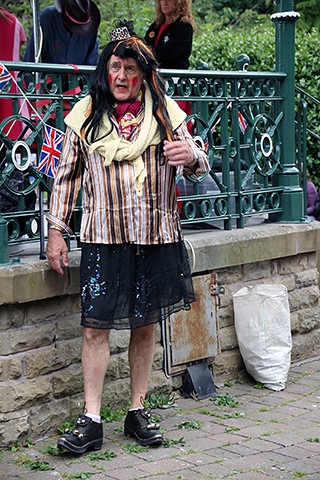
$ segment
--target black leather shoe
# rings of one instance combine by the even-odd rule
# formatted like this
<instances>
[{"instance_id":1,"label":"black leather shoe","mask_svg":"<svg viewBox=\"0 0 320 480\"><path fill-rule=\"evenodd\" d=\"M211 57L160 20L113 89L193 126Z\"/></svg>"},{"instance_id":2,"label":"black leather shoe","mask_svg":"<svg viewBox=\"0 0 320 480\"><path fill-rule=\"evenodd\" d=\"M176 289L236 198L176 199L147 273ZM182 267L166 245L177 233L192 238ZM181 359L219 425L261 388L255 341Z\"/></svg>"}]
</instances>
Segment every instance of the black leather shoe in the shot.
<instances>
[{"instance_id":1,"label":"black leather shoe","mask_svg":"<svg viewBox=\"0 0 320 480\"><path fill-rule=\"evenodd\" d=\"M70 433L66 433L59 438L57 444L58 448L65 449L74 453L83 453L90 449L100 450L102 446L103 436L103 430L102 423L95 422L90 418L84 415L80 415L77 420L75 428Z\"/></svg>"},{"instance_id":2,"label":"black leather shoe","mask_svg":"<svg viewBox=\"0 0 320 480\"><path fill-rule=\"evenodd\" d=\"M143 446L156 445L161 445L163 441L163 437L159 430L160 427L159 424L152 423L150 420L151 415L150 415L149 411L143 408L129 411L125 419L124 430L125 435L135 437L138 444Z\"/></svg>"}]
</instances>

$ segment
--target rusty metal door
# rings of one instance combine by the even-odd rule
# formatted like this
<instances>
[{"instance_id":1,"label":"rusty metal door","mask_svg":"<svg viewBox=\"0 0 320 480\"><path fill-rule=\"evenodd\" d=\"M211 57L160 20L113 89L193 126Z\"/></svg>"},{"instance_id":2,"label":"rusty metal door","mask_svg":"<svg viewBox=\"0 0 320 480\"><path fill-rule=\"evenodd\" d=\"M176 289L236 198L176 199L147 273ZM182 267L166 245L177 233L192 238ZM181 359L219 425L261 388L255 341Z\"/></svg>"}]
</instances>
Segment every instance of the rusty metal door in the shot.
<instances>
[{"instance_id":1,"label":"rusty metal door","mask_svg":"<svg viewBox=\"0 0 320 480\"><path fill-rule=\"evenodd\" d=\"M193 279L196 298L196 302L192 303L192 308L188 311L181 311L170 316L163 325L163 333L165 364L165 372L167 376L173 375L181 372L185 370L189 363L204 359L211 363L213 359L220 351L219 340L219 330L217 318L217 314L219 303L219 293L223 293L223 287L218 286L216 273L197 277Z\"/></svg>"}]
</instances>

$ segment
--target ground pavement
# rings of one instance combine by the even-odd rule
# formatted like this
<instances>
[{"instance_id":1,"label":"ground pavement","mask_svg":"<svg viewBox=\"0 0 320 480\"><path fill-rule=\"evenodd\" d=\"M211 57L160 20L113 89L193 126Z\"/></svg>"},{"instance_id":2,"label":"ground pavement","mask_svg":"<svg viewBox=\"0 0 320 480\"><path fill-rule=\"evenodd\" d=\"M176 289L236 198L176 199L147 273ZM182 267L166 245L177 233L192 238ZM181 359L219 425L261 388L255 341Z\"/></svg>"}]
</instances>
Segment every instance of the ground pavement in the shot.
<instances>
[{"instance_id":1,"label":"ground pavement","mask_svg":"<svg viewBox=\"0 0 320 480\"><path fill-rule=\"evenodd\" d=\"M278 392L260 388L252 379L246 376L224 383L221 378L215 381L219 398L200 400L175 396L176 407L152 410L154 414L161 418L161 428L166 439L163 446L156 448L138 447L132 439L123 437L123 421L118 421L104 424L104 443L101 451L78 456L65 453L57 455L56 444L57 432L28 447L0 451L0 478L14 480L110 479L115 480L183 480L236 479L240 480L303 479L320 480L320 352L315 352L308 358L292 364L285 390Z\"/></svg>"}]
</instances>

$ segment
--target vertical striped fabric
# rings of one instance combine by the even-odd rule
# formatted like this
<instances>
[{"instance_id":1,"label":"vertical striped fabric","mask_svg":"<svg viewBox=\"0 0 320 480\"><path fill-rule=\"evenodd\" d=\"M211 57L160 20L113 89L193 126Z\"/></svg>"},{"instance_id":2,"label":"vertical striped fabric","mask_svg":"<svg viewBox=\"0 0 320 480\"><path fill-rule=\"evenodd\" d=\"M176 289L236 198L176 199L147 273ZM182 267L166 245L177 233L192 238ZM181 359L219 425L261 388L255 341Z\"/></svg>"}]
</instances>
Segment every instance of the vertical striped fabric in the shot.
<instances>
[{"instance_id":1,"label":"vertical striped fabric","mask_svg":"<svg viewBox=\"0 0 320 480\"><path fill-rule=\"evenodd\" d=\"M81 242L90 243L117 244L122 243L134 243L143 245L162 244L176 242L181 238L181 229L176 200L175 168L164 162L162 145L149 146L142 156L148 176L144 182L142 197L137 197L134 186L134 167L130 162L124 161L120 162L114 161L107 168L104 164L104 158L96 152L89 154L86 144L68 127L50 202L50 213L46 216L49 222L66 231L75 205L80 188L82 185L82 216L80 238ZM184 123L174 133L175 139L187 140L194 152L194 156L198 161L194 167L196 175L201 175L210 168L208 163L206 154L195 145ZM132 132L130 141L134 141L139 133L143 116L143 109L138 117L139 124Z\"/></svg>"}]
</instances>

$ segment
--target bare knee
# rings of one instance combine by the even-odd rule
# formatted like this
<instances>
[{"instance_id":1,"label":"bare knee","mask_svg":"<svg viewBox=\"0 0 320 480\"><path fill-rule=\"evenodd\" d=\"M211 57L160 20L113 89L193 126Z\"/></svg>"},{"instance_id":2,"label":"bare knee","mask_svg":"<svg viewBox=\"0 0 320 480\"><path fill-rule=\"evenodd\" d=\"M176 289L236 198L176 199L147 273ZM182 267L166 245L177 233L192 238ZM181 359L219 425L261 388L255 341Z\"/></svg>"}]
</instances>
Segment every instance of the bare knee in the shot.
<instances>
[{"instance_id":1,"label":"bare knee","mask_svg":"<svg viewBox=\"0 0 320 480\"><path fill-rule=\"evenodd\" d=\"M146 326L131 330L131 336L130 340L134 342L141 342L154 339L155 335L156 324L152 324Z\"/></svg>"},{"instance_id":2,"label":"bare knee","mask_svg":"<svg viewBox=\"0 0 320 480\"><path fill-rule=\"evenodd\" d=\"M104 330L85 327L83 331L83 343L87 345L87 346L96 345L107 343L108 343L110 330Z\"/></svg>"}]
</instances>

